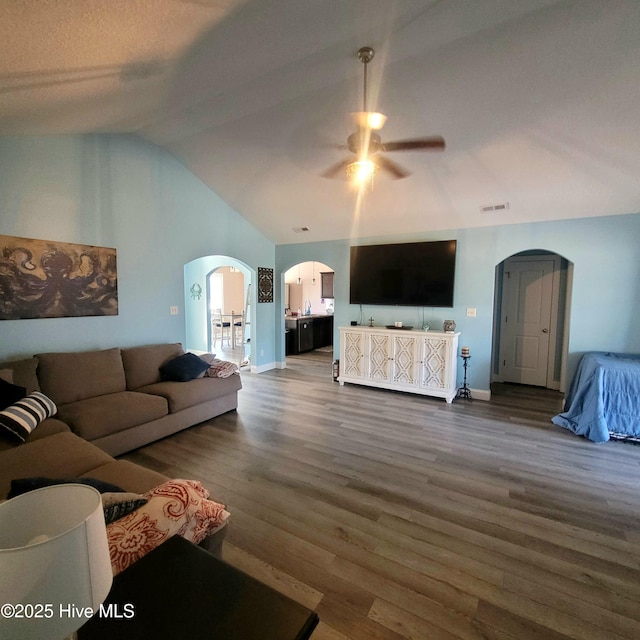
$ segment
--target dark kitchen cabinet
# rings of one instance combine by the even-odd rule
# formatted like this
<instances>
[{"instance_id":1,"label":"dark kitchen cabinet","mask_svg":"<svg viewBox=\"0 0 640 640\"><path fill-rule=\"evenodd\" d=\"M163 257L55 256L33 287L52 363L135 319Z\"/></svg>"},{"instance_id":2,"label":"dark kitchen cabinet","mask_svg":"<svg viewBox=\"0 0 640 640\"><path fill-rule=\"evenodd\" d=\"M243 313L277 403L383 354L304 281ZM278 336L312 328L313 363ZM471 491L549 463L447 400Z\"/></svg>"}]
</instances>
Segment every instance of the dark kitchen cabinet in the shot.
<instances>
[{"instance_id":1,"label":"dark kitchen cabinet","mask_svg":"<svg viewBox=\"0 0 640 640\"><path fill-rule=\"evenodd\" d=\"M287 356L296 353L296 344L297 330L293 329L285 328L285 353Z\"/></svg>"},{"instance_id":2,"label":"dark kitchen cabinet","mask_svg":"<svg viewBox=\"0 0 640 640\"><path fill-rule=\"evenodd\" d=\"M286 355L293 355L308 351L333 344L333 331L334 319L332 315L312 315L314 316L288 317L285 320L285 349Z\"/></svg>"},{"instance_id":3,"label":"dark kitchen cabinet","mask_svg":"<svg viewBox=\"0 0 640 640\"><path fill-rule=\"evenodd\" d=\"M328 315L326 316L316 316L314 319L314 349L328 346L333 344L333 331L334 319L332 315Z\"/></svg>"},{"instance_id":4,"label":"dark kitchen cabinet","mask_svg":"<svg viewBox=\"0 0 640 640\"><path fill-rule=\"evenodd\" d=\"M290 318L285 319L286 341L285 346L287 355L294 355L314 349L313 322L313 318L306 316Z\"/></svg>"}]
</instances>

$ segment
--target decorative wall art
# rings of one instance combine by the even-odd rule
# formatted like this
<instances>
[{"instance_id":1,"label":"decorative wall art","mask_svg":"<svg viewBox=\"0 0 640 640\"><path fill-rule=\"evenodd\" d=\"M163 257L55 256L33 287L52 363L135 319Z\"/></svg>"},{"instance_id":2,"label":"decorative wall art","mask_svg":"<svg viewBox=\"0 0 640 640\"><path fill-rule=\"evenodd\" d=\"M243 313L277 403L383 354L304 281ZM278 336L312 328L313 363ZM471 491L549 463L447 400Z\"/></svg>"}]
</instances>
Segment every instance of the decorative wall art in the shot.
<instances>
[{"instance_id":1,"label":"decorative wall art","mask_svg":"<svg viewBox=\"0 0 640 640\"><path fill-rule=\"evenodd\" d=\"M116 249L0 235L0 320L90 316L118 315Z\"/></svg>"},{"instance_id":2,"label":"decorative wall art","mask_svg":"<svg viewBox=\"0 0 640 640\"><path fill-rule=\"evenodd\" d=\"M258 267L258 303L273 303L274 269L269 268Z\"/></svg>"},{"instance_id":3,"label":"decorative wall art","mask_svg":"<svg viewBox=\"0 0 640 640\"><path fill-rule=\"evenodd\" d=\"M200 300L202 293L202 287L196 282L194 282L190 289L191 298L194 300Z\"/></svg>"}]
</instances>

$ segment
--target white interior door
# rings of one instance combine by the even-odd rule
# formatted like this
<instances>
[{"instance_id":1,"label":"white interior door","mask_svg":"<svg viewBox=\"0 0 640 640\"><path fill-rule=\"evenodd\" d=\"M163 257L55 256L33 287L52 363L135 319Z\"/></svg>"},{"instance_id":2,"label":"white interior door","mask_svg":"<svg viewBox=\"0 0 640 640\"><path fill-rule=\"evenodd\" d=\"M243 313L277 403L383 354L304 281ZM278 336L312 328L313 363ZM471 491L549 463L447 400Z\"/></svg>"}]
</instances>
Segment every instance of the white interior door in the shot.
<instances>
[{"instance_id":1,"label":"white interior door","mask_svg":"<svg viewBox=\"0 0 640 640\"><path fill-rule=\"evenodd\" d=\"M555 260L543 260L515 258L506 260L504 270L500 350L500 377L505 381L546 387L547 383L554 281Z\"/></svg>"}]
</instances>

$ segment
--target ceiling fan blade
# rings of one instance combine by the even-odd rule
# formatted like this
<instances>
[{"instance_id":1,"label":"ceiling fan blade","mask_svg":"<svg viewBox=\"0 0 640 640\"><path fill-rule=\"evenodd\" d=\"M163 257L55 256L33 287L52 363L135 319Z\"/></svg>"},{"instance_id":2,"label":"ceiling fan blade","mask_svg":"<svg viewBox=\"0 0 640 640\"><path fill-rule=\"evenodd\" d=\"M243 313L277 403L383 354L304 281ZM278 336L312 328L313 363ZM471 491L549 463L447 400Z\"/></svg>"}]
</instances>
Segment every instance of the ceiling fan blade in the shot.
<instances>
[{"instance_id":1,"label":"ceiling fan blade","mask_svg":"<svg viewBox=\"0 0 640 640\"><path fill-rule=\"evenodd\" d=\"M385 157L381 155L379 155L374 158L374 162L381 168L392 174L395 179L401 179L406 177L410 175L410 173L399 165Z\"/></svg>"},{"instance_id":2,"label":"ceiling fan blade","mask_svg":"<svg viewBox=\"0 0 640 640\"><path fill-rule=\"evenodd\" d=\"M382 146L385 152L393 151L428 150L445 150L445 140L440 136L432 136L430 137L417 138L390 142L385 142Z\"/></svg>"},{"instance_id":3,"label":"ceiling fan blade","mask_svg":"<svg viewBox=\"0 0 640 640\"><path fill-rule=\"evenodd\" d=\"M347 158L329 167L326 171L321 174L323 178L335 178L341 173L344 175L347 165L351 163L354 160L351 158Z\"/></svg>"}]
</instances>

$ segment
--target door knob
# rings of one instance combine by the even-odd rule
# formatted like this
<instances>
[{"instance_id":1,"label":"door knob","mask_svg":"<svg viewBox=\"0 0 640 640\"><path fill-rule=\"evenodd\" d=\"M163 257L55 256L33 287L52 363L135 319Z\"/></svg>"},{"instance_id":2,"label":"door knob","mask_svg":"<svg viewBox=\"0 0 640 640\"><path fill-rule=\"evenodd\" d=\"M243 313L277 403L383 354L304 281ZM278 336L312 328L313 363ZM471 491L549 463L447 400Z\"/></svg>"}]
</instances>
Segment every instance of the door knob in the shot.
<instances>
[{"instance_id":1,"label":"door knob","mask_svg":"<svg viewBox=\"0 0 640 640\"><path fill-rule=\"evenodd\" d=\"M543 333L547 333L550 331L546 328L545 328L543 329L542 330Z\"/></svg>"}]
</instances>

